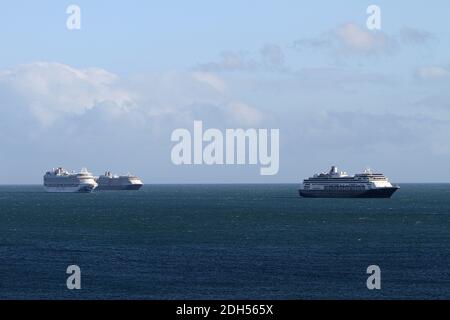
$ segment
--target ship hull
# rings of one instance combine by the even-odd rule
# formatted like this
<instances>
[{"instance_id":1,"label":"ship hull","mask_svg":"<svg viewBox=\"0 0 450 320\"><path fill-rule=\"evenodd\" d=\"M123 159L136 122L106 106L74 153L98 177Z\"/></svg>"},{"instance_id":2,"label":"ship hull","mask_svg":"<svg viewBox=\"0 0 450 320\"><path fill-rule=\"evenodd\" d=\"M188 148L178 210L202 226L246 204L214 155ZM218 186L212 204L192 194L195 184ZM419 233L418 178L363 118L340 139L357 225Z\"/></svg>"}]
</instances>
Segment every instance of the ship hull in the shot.
<instances>
[{"instance_id":1,"label":"ship hull","mask_svg":"<svg viewBox=\"0 0 450 320\"><path fill-rule=\"evenodd\" d=\"M99 185L96 189L96 191L136 191L140 189L143 185L138 184L134 184L134 185L113 186L103 186Z\"/></svg>"},{"instance_id":2,"label":"ship hull","mask_svg":"<svg viewBox=\"0 0 450 320\"><path fill-rule=\"evenodd\" d=\"M91 193L95 188L96 187L89 185L85 185L87 186L66 187L53 187L45 186L44 188L46 192L51 193Z\"/></svg>"},{"instance_id":3,"label":"ship hull","mask_svg":"<svg viewBox=\"0 0 450 320\"><path fill-rule=\"evenodd\" d=\"M317 190L299 190L300 196L306 198L391 198L394 193L400 188L397 187L389 187L385 188L380 188L363 191L339 191Z\"/></svg>"}]
</instances>

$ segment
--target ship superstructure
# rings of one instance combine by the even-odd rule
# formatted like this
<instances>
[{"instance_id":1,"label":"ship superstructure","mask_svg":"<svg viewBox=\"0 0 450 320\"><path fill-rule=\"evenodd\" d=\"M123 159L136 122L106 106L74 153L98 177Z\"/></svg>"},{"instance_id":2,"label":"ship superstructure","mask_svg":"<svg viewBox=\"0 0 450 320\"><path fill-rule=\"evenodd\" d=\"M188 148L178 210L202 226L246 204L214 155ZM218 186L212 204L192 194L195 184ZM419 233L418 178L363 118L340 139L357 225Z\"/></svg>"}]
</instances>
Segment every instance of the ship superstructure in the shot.
<instances>
[{"instance_id":1,"label":"ship superstructure","mask_svg":"<svg viewBox=\"0 0 450 320\"><path fill-rule=\"evenodd\" d=\"M60 167L59 168L53 169L45 174L43 178L44 182L44 187L47 192L72 192L88 193L93 191L97 186L96 182L93 175L85 168L78 173L73 172L71 173Z\"/></svg>"},{"instance_id":2,"label":"ship superstructure","mask_svg":"<svg viewBox=\"0 0 450 320\"><path fill-rule=\"evenodd\" d=\"M97 189L98 191L107 190L139 190L143 186L143 182L139 177L132 175L115 175L108 171L103 175L102 175L95 179L98 185Z\"/></svg>"}]
</instances>

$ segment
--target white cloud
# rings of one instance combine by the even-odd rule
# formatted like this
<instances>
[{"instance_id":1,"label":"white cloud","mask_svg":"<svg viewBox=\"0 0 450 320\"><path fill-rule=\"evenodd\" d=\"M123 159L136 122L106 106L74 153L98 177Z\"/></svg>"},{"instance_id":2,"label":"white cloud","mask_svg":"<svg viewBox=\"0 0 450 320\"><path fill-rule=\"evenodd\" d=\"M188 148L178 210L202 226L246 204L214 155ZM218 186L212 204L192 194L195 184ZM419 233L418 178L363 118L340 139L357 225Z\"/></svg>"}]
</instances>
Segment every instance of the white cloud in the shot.
<instances>
[{"instance_id":1,"label":"white cloud","mask_svg":"<svg viewBox=\"0 0 450 320\"><path fill-rule=\"evenodd\" d=\"M213 88L219 92L223 94L227 92L227 86L225 82L217 76L211 73L207 72L194 72L193 74L193 78L201 82L203 82L209 85Z\"/></svg>"},{"instance_id":2,"label":"white cloud","mask_svg":"<svg viewBox=\"0 0 450 320\"><path fill-rule=\"evenodd\" d=\"M119 80L117 76L106 71L97 68L83 69L76 69L66 65L55 63L33 63L19 66L0 72L0 85L3 97L8 99L9 105L0 106L0 108L23 108L37 119L42 126L49 126L60 118L68 115L81 114L101 103L108 102L114 103L125 109L133 104L133 98L129 93L117 87Z\"/></svg>"},{"instance_id":3,"label":"white cloud","mask_svg":"<svg viewBox=\"0 0 450 320\"><path fill-rule=\"evenodd\" d=\"M232 119L237 123L244 126L253 127L257 126L261 123L264 118L264 114L257 109L246 104L241 102L235 102L237 103L232 103L228 106L227 113L231 115Z\"/></svg>"},{"instance_id":4,"label":"white cloud","mask_svg":"<svg viewBox=\"0 0 450 320\"><path fill-rule=\"evenodd\" d=\"M299 158L304 164L316 165L316 159L331 159L341 151L345 160L352 151L364 158L371 152L360 152L361 148L383 156L386 146L409 157L398 156L399 161L410 161L410 154L419 155L426 151L448 154L448 130L450 117L447 110L439 110L439 114L429 108L427 113L411 109L404 97L408 96L410 101L416 100L432 86L427 86L420 92L404 88L395 82L387 82L382 76L349 69L321 68L302 69L281 76L270 74L217 74L205 71L151 73L122 78L105 70L93 68L79 69L61 64L40 63L20 66L0 71L0 144L3 148L2 161L6 168L19 165L29 170L24 179L33 176L33 183L41 180L40 172L52 166L63 165L72 169L87 166L96 173L108 169L157 177L162 181L179 182L170 161L170 132L177 127L191 128L194 120L203 120L206 127L227 128L247 127L266 128L279 128L283 131L284 161L293 162L284 169L286 181L291 181L293 172L297 172ZM283 63L275 47L267 57L272 57L275 65ZM442 76L442 71L431 69L421 74L428 77ZM317 156L305 160L304 150ZM211 182L215 179L205 173L202 180ZM4 169L0 174L6 176L9 169ZM242 181L246 178L239 176L237 180ZM228 171L222 176L229 177Z\"/></svg>"},{"instance_id":5,"label":"white cloud","mask_svg":"<svg viewBox=\"0 0 450 320\"><path fill-rule=\"evenodd\" d=\"M334 32L335 37L342 49L354 53L369 55L375 55L381 53L391 52L396 47L395 41L385 34L381 32L374 32L352 23L347 23L337 28Z\"/></svg>"},{"instance_id":6,"label":"white cloud","mask_svg":"<svg viewBox=\"0 0 450 320\"><path fill-rule=\"evenodd\" d=\"M78 128L82 129L83 124L93 127L98 124L98 133L102 130L101 123L108 121L122 120L125 124L127 119L133 122L127 125L134 125L146 122L158 127L160 119L167 123L186 122L198 117L206 117L197 119L207 121L209 117L229 125L258 123L262 118L262 113L233 96L224 80L217 75L207 72L171 72L147 74L124 79L105 70L95 68L79 69L59 63L33 63L0 71L0 110L16 122L27 123L28 128L42 129L61 126L61 123L69 123L70 127L79 122ZM0 130L11 133L11 123L8 128L3 124ZM6 121L4 116L2 122Z\"/></svg>"},{"instance_id":7,"label":"white cloud","mask_svg":"<svg viewBox=\"0 0 450 320\"><path fill-rule=\"evenodd\" d=\"M97 173L109 169L120 173L129 171L146 176L151 168L157 168L151 173L162 181L173 178L173 167L170 161L170 133L178 127L191 128L194 120L203 120L206 127L230 128L257 126L265 119L264 114L257 106L248 104L234 92L227 82L219 76L206 72L179 72L175 71L143 74L122 78L105 70L96 68L80 69L57 63L32 63L0 71L0 144L2 148L2 161L6 167L17 166L26 167L28 171L22 175L23 182L39 183L42 173L49 167L61 165L74 169L85 166ZM0 172L1 176L11 180L13 176L6 169Z\"/></svg>"}]
</instances>

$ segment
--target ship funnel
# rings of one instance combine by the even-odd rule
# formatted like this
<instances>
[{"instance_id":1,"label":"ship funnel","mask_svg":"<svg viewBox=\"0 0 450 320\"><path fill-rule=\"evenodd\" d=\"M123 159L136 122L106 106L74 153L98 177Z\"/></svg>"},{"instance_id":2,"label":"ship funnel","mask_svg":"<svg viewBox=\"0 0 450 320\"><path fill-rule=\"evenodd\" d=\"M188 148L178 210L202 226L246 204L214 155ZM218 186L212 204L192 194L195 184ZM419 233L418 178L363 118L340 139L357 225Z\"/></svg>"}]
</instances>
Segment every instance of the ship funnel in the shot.
<instances>
[{"instance_id":1,"label":"ship funnel","mask_svg":"<svg viewBox=\"0 0 450 320\"><path fill-rule=\"evenodd\" d=\"M338 172L338 170L336 166L332 166L330 172L332 174L337 174Z\"/></svg>"}]
</instances>

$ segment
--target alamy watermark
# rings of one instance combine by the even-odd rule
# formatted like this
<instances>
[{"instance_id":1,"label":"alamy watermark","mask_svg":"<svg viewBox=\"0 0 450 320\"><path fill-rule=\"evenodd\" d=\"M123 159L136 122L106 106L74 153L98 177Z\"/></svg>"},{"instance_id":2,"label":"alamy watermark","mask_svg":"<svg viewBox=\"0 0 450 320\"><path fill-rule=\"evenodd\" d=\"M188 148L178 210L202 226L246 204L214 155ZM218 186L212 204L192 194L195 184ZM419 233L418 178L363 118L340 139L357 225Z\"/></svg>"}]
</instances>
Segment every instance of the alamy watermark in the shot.
<instances>
[{"instance_id":1,"label":"alamy watermark","mask_svg":"<svg viewBox=\"0 0 450 320\"><path fill-rule=\"evenodd\" d=\"M381 10L379 6L375 5L369 5L366 11L370 16L367 18L366 25L369 30L380 30L381 28Z\"/></svg>"},{"instance_id":2,"label":"alamy watermark","mask_svg":"<svg viewBox=\"0 0 450 320\"><path fill-rule=\"evenodd\" d=\"M79 266L75 265L71 265L67 267L66 273L70 275L67 279L66 284L68 289L71 290L81 290L81 270Z\"/></svg>"},{"instance_id":3,"label":"alamy watermark","mask_svg":"<svg viewBox=\"0 0 450 320\"><path fill-rule=\"evenodd\" d=\"M203 131L203 121L194 121L193 134L187 129L178 129L174 130L171 136L171 141L178 143L172 148L171 157L172 163L176 165L256 165L260 164L260 175L276 175L279 170L279 129L226 129L224 135L220 129L211 128Z\"/></svg>"},{"instance_id":4,"label":"alamy watermark","mask_svg":"<svg viewBox=\"0 0 450 320\"><path fill-rule=\"evenodd\" d=\"M366 282L366 285L369 290L380 290L381 288L381 270L379 266L377 265L372 265L367 268L367 274L370 274Z\"/></svg>"},{"instance_id":5,"label":"alamy watermark","mask_svg":"<svg viewBox=\"0 0 450 320\"><path fill-rule=\"evenodd\" d=\"M80 30L81 28L81 8L77 5L72 4L74 5L69 5L66 10L66 14L68 14L69 15L66 21L66 26L68 30Z\"/></svg>"}]
</instances>

